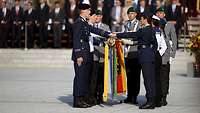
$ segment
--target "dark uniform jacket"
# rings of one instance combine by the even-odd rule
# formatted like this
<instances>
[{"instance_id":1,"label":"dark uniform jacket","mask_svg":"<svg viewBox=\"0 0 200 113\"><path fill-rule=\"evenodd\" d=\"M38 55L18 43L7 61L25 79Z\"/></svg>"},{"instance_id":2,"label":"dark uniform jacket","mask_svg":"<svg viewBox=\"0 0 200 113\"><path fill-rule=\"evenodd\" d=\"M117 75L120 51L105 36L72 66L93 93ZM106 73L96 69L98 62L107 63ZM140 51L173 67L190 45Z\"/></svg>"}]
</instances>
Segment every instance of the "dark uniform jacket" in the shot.
<instances>
[{"instance_id":1,"label":"dark uniform jacket","mask_svg":"<svg viewBox=\"0 0 200 113\"><path fill-rule=\"evenodd\" d=\"M104 31L89 25L87 21L85 21L82 17L78 17L74 24L73 25L73 43L72 60L75 61L76 61L77 58L82 57L83 57L84 62L91 62L93 61L93 57L90 52L89 41L90 32L103 36L108 37L109 33L109 32Z\"/></svg>"},{"instance_id":2,"label":"dark uniform jacket","mask_svg":"<svg viewBox=\"0 0 200 113\"><path fill-rule=\"evenodd\" d=\"M60 10L58 14L55 13L55 9L53 10L51 14L51 17L54 23L56 21L59 22L61 23L59 24L64 24L65 16L65 15L64 11L61 7Z\"/></svg>"},{"instance_id":3,"label":"dark uniform jacket","mask_svg":"<svg viewBox=\"0 0 200 113\"><path fill-rule=\"evenodd\" d=\"M5 24L9 23L11 19L10 15L11 13L9 9L7 7L6 11L7 9L5 17L4 14L2 7L0 10L0 23L3 21L7 23Z\"/></svg>"},{"instance_id":4,"label":"dark uniform jacket","mask_svg":"<svg viewBox=\"0 0 200 113\"><path fill-rule=\"evenodd\" d=\"M49 7L46 3L45 5L42 10L39 4L39 7L37 9L37 22L38 20L39 24L43 24L49 20Z\"/></svg>"},{"instance_id":5,"label":"dark uniform jacket","mask_svg":"<svg viewBox=\"0 0 200 113\"><path fill-rule=\"evenodd\" d=\"M11 21L14 22L14 21L17 22L23 22L24 20L24 15L23 8L21 7L19 7L19 11L18 15L16 12L16 8L14 6L11 10Z\"/></svg>"},{"instance_id":6,"label":"dark uniform jacket","mask_svg":"<svg viewBox=\"0 0 200 113\"><path fill-rule=\"evenodd\" d=\"M36 19L36 10L32 9L32 11L29 15L28 10L25 11L25 15L24 18L25 16L25 21L29 23L27 24L34 24L34 23Z\"/></svg>"},{"instance_id":7,"label":"dark uniform jacket","mask_svg":"<svg viewBox=\"0 0 200 113\"><path fill-rule=\"evenodd\" d=\"M134 40L138 40L138 56L140 63L147 62L154 62L155 60L155 55L157 48L157 41L155 35L155 31L149 26L147 26L143 28L136 32L131 32L121 33L117 33L117 37L124 38L128 38L133 37Z\"/></svg>"}]
</instances>

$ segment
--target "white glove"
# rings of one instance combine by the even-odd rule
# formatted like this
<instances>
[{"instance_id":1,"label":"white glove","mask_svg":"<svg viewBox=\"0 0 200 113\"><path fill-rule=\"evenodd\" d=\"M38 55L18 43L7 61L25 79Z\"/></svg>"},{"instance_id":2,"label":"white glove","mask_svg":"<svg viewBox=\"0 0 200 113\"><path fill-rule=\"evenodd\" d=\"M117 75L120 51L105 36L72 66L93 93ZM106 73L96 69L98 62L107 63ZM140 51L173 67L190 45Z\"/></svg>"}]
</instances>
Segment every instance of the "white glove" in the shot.
<instances>
[{"instance_id":1,"label":"white glove","mask_svg":"<svg viewBox=\"0 0 200 113\"><path fill-rule=\"evenodd\" d=\"M133 41L128 39L121 39L122 43L126 45L133 45Z\"/></svg>"},{"instance_id":2,"label":"white glove","mask_svg":"<svg viewBox=\"0 0 200 113\"><path fill-rule=\"evenodd\" d=\"M48 32L49 31L51 30L51 26L49 24L47 27Z\"/></svg>"},{"instance_id":3,"label":"white glove","mask_svg":"<svg viewBox=\"0 0 200 113\"><path fill-rule=\"evenodd\" d=\"M170 57L169 62L169 64L172 64L173 59L174 58Z\"/></svg>"},{"instance_id":4,"label":"white glove","mask_svg":"<svg viewBox=\"0 0 200 113\"><path fill-rule=\"evenodd\" d=\"M169 43L171 48L172 48L173 44L173 43L170 39Z\"/></svg>"},{"instance_id":5,"label":"white glove","mask_svg":"<svg viewBox=\"0 0 200 113\"><path fill-rule=\"evenodd\" d=\"M65 25L62 25L62 30L65 30Z\"/></svg>"},{"instance_id":6,"label":"white glove","mask_svg":"<svg viewBox=\"0 0 200 113\"><path fill-rule=\"evenodd\" d=\"M48 22L48 24L52 24L53 23L51 17Z\"/></svg>"}]
</instances>

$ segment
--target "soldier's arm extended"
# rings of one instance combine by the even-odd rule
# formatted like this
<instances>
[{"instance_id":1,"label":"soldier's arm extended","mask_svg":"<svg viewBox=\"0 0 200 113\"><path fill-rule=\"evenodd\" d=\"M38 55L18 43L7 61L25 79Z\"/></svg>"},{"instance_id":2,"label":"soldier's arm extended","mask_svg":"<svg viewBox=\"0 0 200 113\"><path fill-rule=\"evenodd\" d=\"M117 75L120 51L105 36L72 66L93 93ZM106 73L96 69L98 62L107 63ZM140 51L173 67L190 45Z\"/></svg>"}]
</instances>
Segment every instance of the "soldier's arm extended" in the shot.
<instances>
[{"instance_id":1,"label":"soldier's arm extended","mask_svg":"<svg viewBox=\"0 0 200 113\"><path fill-rule=\"evenodd\" d=\"M107 31L101 30L103 29L96 28L90 25L89 24L89 28L90 32L91 32L98 35L108 38L109 37L111 33Z\"/></svg>"},{"instance_id":2,"label":"soldier's arm extended","mask_svg":"<svg viewBox=\"0 0 200 113\"><path fill-rule=\"evenodd\" d=\"M141 31L136 31L138 32L128 32L118 33L115 35L119 38L132 38L133 40L137 40L138 36L139 38L140 32Z\"/></svg>"}]
</instances>

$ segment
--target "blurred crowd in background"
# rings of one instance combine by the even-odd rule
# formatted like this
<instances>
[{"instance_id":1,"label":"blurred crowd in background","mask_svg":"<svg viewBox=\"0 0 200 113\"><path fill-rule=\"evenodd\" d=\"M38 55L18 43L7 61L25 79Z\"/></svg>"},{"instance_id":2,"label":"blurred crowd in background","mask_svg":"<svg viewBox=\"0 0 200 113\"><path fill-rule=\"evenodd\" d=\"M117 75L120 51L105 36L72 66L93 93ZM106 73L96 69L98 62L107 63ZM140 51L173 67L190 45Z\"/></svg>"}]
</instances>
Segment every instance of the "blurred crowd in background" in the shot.
<instances>
[{"instance_id":1,"label":"blurred crowd in background","mask_svg":"<svg viewBox=\"0 0 200 113\"><path fill-rule=\"evenodd\" d=\"M73 34L72 29L72 25L77 16L79 12L77 7L83 0L0 0L0 43L0 48L25 48L23 47L32 48L65 48L72 47L72 36ZM91 5L91 10L94 11L97 9L101 10L103 13L103 23L108 24L112 32L119 32L123 31L122 25L127 19L127 9L132 6L137 10L138 16L143 13L148 14L154 14L157 9L161 7L165 8L166 17L167 21L170 21L175 24L177 35L181 33L181 29L186 21L188 17L195 17L199 15L199 10L200 0L144 0L84 0L87 3Z\"/></svg>"}]
</instances>

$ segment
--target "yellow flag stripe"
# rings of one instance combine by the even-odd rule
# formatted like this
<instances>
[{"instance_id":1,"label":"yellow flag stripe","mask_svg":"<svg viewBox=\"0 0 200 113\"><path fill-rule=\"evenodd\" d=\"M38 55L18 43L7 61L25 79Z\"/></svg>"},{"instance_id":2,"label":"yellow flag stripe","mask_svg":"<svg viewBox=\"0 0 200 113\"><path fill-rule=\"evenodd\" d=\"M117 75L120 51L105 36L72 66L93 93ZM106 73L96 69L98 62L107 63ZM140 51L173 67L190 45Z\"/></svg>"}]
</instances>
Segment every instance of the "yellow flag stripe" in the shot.
<instances>
[{"instance_id":1,"label":"yellow flag stripe","mask_svg":"<svg viewBox=\"0 0 200 113\"><path fill-rule=\"evenodd\" d=\"M109 61L108 63L109 58L108 60L109 48L107 44L105 46L105 51L104 49L105 54L104 57L105 55L104 60L104 87L103 100L105 103L108 99L108 78L109 74L108 69L108 65Z\"/></svg>"}]
</instances>

